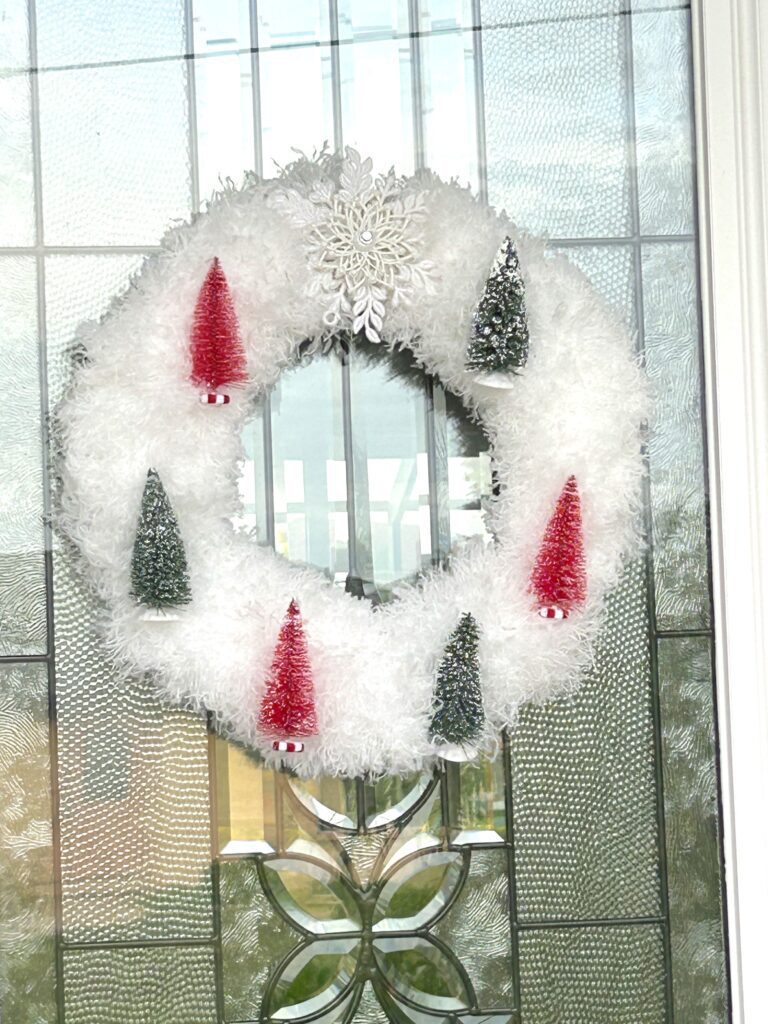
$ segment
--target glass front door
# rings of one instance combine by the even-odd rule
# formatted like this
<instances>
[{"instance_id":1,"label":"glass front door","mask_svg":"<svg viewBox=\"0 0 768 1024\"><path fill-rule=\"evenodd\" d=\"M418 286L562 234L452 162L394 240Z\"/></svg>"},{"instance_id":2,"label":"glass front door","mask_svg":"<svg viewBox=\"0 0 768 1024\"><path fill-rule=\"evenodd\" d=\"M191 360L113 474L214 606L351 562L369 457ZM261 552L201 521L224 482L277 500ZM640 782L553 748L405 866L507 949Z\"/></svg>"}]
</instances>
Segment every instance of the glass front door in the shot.
<instances>
[{"instance_id":1,"label":"glass front door","mask_svg":"<svg viewBox=\"0 0 768 1024\"><path fill-rule=\"evenodd\" d=\"M727 1002L722 906L693 176L690 5L682 0L182 0L120 5L98 0L0 0L0 361L7 390L0 414L0 1003L6 1024L206 1024L273 1020L609 1024L726 1024ZM175 218L187 218L225 179L273 169L327 142L354 145L382 169L428 167L457 178L578 264L633 330L655 392L645 516L648 547L613 595L598 658L580 693L566 701L525 709L496 760L411 777L303 782L265 769L241 750L213 737L199 717L159 706L147 681L119 678L99 639L99 608L78 575L77 560L52 529L56 475L48 421L70 380L76 326L103 313ZM285 376L248 428L242 486L245 521L286 556L322 565L337 583L385 601L392 583L446 557L457 539L483 532L481 508L493 482L482 438L451 414L450 399L427 378L399 383L384 370L335 354Z\"/></svg>"}]
</instances>

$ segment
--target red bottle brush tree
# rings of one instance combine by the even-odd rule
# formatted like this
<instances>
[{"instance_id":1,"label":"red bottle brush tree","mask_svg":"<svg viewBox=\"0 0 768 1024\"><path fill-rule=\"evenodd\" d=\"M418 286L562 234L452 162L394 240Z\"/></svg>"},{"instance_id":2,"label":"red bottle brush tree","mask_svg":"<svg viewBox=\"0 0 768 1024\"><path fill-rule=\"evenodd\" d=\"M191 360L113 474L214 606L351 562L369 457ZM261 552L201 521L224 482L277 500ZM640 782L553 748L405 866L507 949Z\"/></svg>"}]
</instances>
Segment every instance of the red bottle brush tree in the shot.
<instances>
[{"instance_id":1,"label":"red bottle brush tree","mask_svg":"<svg viewBox=\"0 0 768 1024\"><path fill-rule=\"evenodd\" d=\"M317 722L312 675L306 638L297 602L292 599L280 630L258 720L259 729L266 735L274 738L273 749L278 750L301 751L304 745L297 739L317 734Z\"/></svg>"},{"instance_id":2,"label":"red bottle brush tree","mask_svg":"<svg viewBox=\"0 0 768 1024\"><path fill-rule=\"evenodd\" d=\"M247 380L247 364L239 333L238 323L228 283L219 261L215 258L200 289L195 309L191 334L192 382L207 391L201 397L201 402L209 404L227 404L230 396L217 394L219 387L243 385Z\"/></svg>"},{"instance_id":3,"label":"red bottle brush tree","mask_svg":"<svg viewBox=\"0 0 768 1024\"><path fill-rule=\"evenodd\" d=\"M587 583L580 498L576 477L572 475L567 480L547 525L530 580L530 590L535 596L539 614L546 618L566 618L573 609L583 605L586 599Z\"/></svg>"}]
</instances>

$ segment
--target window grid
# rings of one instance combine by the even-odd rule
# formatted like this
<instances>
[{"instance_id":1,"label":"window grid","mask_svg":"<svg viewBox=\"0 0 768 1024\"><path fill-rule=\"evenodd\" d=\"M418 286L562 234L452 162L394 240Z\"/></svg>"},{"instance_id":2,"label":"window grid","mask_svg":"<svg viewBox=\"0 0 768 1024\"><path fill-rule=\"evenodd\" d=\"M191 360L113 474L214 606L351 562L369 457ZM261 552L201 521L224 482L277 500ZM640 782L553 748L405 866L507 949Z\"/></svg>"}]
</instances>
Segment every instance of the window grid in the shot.
<instances>
[{"instance_id":1,"label":"window grid","mask_svg":"<svg viewBox=\"0 0 768 1024\"><path fill-rule=\"evenodd\" d=\"M673 1016L668 894L666 887L666 859L657 642L662 638L714 637L712 629L660 629L656 627L650 522L647 522L648 540L647 567L650 620L659 851L662 881L663 917L623 918L596 920L516 920L514 832L511 799L509 744L505 737L504 755L507 795L509 872L512 897L513 968L518 999L520 991L517 935L520 930L544 928L578 928L592 925L659 924L663 927L666 970L666 1021L671 1024ZM40 353L40 388L43 423L49 422L46 346L45 257L50 255L89 254L148 254L159 251L159 246L46 246L44 239L35 0L28 0L33 174L35 209L35 245L2 248L3 255L34 255L37 270ZM60 1024L64 1023L63 949L127 948L149 946L214 946L217 970L217 1011L220 1022L224 1017L218 863L214 857L214 932L210 940L187 939L126 942L63 942L59 834L56 729L50 729L55 873L57 1004ZM553 239L551 244L564 247L628 245L632 247L638 320L638 345L643 350L643 284L641 258L643 247L651 243L691 243L695 235L650 235L641 233L636 161L631 160L631 236ZM56 685L53 622L53 587L50 476L50 451L47 432L43 429L42 448L44 479L46 608L47 616L47 655L0 656L0 664L45 663L48 669L51 722L56 719ZM420 31L419 0L409 0L414 126L414 150L417 167L424 162L424 130L421 103L421 38L457 32L461 27ZM190 134L191 196L193 209L200 203L196 128L195 61L245 52L241 50L223 51L202 57L193 53L192 31L193 1L185 0L186 60ZM473 25L466 27L474 33L476 122L480 195L486 195L482 74L482 38L479 0L473 0ZM254 164L258 173L262 167L257 0L250 0L252 85L254 117ZM330 24L335 35L331 40L332 84L335 146L342 144L340 47L356 41L338 39L338 6L336 0L329 0ZM633 64L631 10L622 11L625 25L629 144L633 152L636 146L632 82ZM267 494L272 494L271 415L267 399L264 418L264 436ZM431 411L427 436L429 460L435 465L434 416ZM274 509L267 503L267 542L274 544ZM354 508L350 501L350 543L353 537ZM688 4L670 4L665 10L688 9ZM217 817L212 787L212 831ZM345 438L348 473L352 472L352 462ZM106 66L113 63L144 63L138 60L82 66ZM349 393L347 387L344 402L349 418ZM403 38L402 34L390 33L380 38ZM432 521L435 525L439 512L431 507ZM433 529L433 558L438 555ZM348 486L348 496L355 494L352 486Z\"/></svg>"}]
</instances>

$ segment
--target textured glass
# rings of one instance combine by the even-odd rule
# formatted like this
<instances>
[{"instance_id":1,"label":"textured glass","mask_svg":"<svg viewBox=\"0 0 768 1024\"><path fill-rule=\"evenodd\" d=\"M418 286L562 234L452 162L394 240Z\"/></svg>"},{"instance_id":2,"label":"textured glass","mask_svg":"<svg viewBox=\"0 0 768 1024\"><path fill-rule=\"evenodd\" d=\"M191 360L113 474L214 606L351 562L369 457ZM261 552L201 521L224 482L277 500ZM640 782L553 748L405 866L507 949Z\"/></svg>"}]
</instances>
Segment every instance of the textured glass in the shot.
<instances>
[{"instance_id":1,"label":"textured glass","mask_svg":"<svg viewBox=\"0 0 768 1024\"><path fill-rule=\"evenodd\" d=\"M155 698L149 681L131 681L121 678L102 647L95 627L101 611L77 573L74 555L66 548L55 551L55 605L61 834L62 893L65 937L71 941L122 939L206 937L211 932L210 845L207 746L204 724L189 714L163 708ZM71 380L70 338L73 325L101 313L107 295L120 288L132 265L131 260L95 257L50 257L49 262L49 374L53 401Z\"/></svg>"},{"instance_id":2,"label":"textured glass","mask_svg":"<svg viewBox=\"0 0 768 1024\"><path fill-rule=\"evenodd\" d=\"M485 28L501 24L516 25L523 21L557 21L570 28L569 19L581 19L598 18L628 10L631 0L481 0L482 23Z\"/></svg>"},{"instance_id":3,"label":"textured glass","mask_svg":"<svg viewBox=\"0 0 768 1024\"><path fill-rule=\"evenodd\" d=\"M594 667L574 697L540 706L528 705L520 712L520 723L511 736L514 821L520 918L591 918L656 915L660 912L652 719L646 598L643 576L637 564L629 570L620 588L609 598L608 613Z\"/></svg>"},{"instance_id":4,"label":"textured glass","mask_svg":"<svg viewBox=\"0 0 768 1024\"><path fill-rule=\"evenodd\" d=\"M66 1024L161 1024L216 1024L214 961L213 949L208 948L142 948L68 951L64 956L64 992Z\"/></svg>"},{"instance_id":5,"label":"textured glass","mask_svg":"<svg viewBox=\"0 0 768 1024\"><path fill-rule=\"evenodd\" d=\"M719 830L715 760L712 658L709 638L660 639L658 647L660 692L663 729L664 785L675 1020L676 1024L725 1024L727 1017L725 989L725 963L719 849Z\"/></svg>"},{"instance_id":6,"label":"textured glass","mask_svg":"<svg viewBox=\"0 0 768 1024\"><path fill-rule=\"evenodd\" d=\"M28 33L29 24L28 19L27 0L0 0L0 72L10 69L26 68L29 66Z\"/></svg>"},{"instance_id":7,"label":"textured glass","mask_svg":"<svg viewBox=\"0 0 768 1024\"><path fill-rule=\"evenodd\" d=\"M344 143L352 146L373 159L374 167L385 170L394 165L399 173L409 174L414 168L412 87L410 39L362 42L340 47L342 120Z\"/></svg>"},{"instance_id":8,"label":"textured glass","mask_svg":"<svg viewBox=\"0 0 768 1024\"><path fill-rule=\"evenodd\" d=\"M133 0L128 4L115 6L112 0L36 0L38 47L38 63L41 68L54 66L102 63L108 61L175 56L184 52L184 0Z\"/></svg>"},{"instance_id":9,"label":"textured glass","mask_svg":"<svg viewBox=\"0 0 768 1024\"><path fill-rule=\"evenodd\" d=\"M245 170L254 170L253 126L253 103L250 54L236 54L195 61L194 66L196 97L198 176L200 198L203 202L222 187L222 183L228 178L238 184L242 182Z\"/></svg>"},{"instance_id":10,"label":"textured glass","mask_svg":"<svg viewBox=\"0 0 768 1024\"><path fill-rule=\"evenodd\" d=\"M513 28L485 30L483 34L488 190L491 203L509 210L520 227L560 238L624 234L629 230L629 178L626 156L625 40L622 18L574 19L565 32L558 17L520 23Z\"/></svg>"},{"instance_id":11,"label":"textured glass","mask_svg":"<svg viewBox=\"0 0 768 1024\"><path fill-rule=\"evenodd\" d=\"M11 1024L54 1024L56 1016L54 989L54 919L47 675L46 665L32 665L0 668L0 1019Z\"/></svg>"},{"instance_id":12,"label":"textured glass","mask_svg":"<svg viewBox=\"0 0 768 1024\"><path fill-rule=\"evenodd\" d=\"M631 21L633 45L640 226L643 234L670 234L692 232L694 227L692 127L689 105L691 83L689 25L690 12L674 10L633 16Z\"/></svg>"},{"instance_id":13,"label":"textured glass","mask_svg":"<svg viewBox=\"0 0 768 1024\"><path fill-rule=\"evenodd\" d=\"M277 165L283 165L297 158L297 149L310 155L327 141L333 144L333 102L331 92L331 63L329 46L313 46L272 50L261 53L259 58L263 163L265 177L273 176Z\"/></svg>"},{"instance_id":14,"label":"textured glass","mask_svg":"<svg viewBox=\"0 0 768 1024\"><path fill-rule=\"evenodd\" d=\"M30 84L28 76L21 74L12 74L7 77L0 76L0 208L2 215L0 226L0 246L20 246L34 244L34 210L32 156L32 132L30 108Z\"/></svg>"},{"instance_id":15,"label":"textured glass","mask_svg":"<svg viewBox=\"0 0 768 1024\"><path fill-rule=\"evenodd\" d=\"M229 1021L258 1020L266 983L275 964L283 960L295 944L296 936L290 926L276 911L263 891L254 862L242 860L222 863L220 871L222 914L222 936L225 1003L225 1018Z\"/></svg>"},{"instance_id":16,"label":"textured glass","mask_svg":"<svg viewBox=\"0 0 768 1024\"><path fill-rule=\"evenodd\" d=\"M184 61L172 61L46 73L39 75L42 161L46 244L99 245L156 244L173 220L190 215L190 190L186 79L189 70Z\"/></svg>"},{"instance_id":17,"label":"textured glass","mask_svg":"<svg viewBox=\"0 0 768 1024\"><path fill-rule=\"evenodd\" d=\"M186 713L165 708L156 700L150 682L123 680L116 673L92 628L99 610L77 575L68 554L55 553L55 595L62 892L65 938L79 941L205 937L211 932L210 841L208 814L207 742L203 723Z\"/></svg>"},{"instance_id":18,"label":"textured glass","mask_svg":"<svg viewBox=\"0 0 768 1024\"><path fill-rule=\"evenodd\" d=\"M654 397L653 429L648 442L652 507L657 625L662 630L706 627L710 619L707 553L706 501L704 479L700 364L698 331L695 250L692 243L644 245L642 256L645 322L645 362Z\"/></svg>"},{"instance_id":19,"label":"textured glass","mask_svg":"<svg viewBox=\"0 0 768 1024\"><path fill-rule=\"evenodd\" d=\"M434 929L434 934L452 950L469 974L480 1007L515 1006L510 929L510 897L507 872L507 852L503 850L473 850L469 870L460 898Z\"/></svg>"},{"instance_id":20,"label":"textured glass","mask_svg":"<svg viewBox=\"0 0 768 1024\"><path fill-rule=\"evenodd\" d=\"M0 498L0 655L43 654L46 648L46 607L43 548L42 435L40 421L39 358L37 335L37 297L35 260L27 257L5 257L0 260L3 287L0 291L0 375L13 386L12 399L0 405L0 478L3 482Z\"/></svg>"},{"instance_id":21,"label":"textured glass","mask_svg":"<svg viewBox=\"0 0 768 1024\"><path fill-rule=\"evenodd\" d=\"M475 34L471 32L457 33L450 32L424 37L421 48L422 64L422 107L425 165L446 179L455 178L463 185L469 185L476 190L478 183L476 128L475 61L474 50ZM458 135L457 131L463 131L463 137Z\"/></svg>"},{"instance_id":22,"label":"textured glass","mask_svg":"<svg viewBox=\"0 0 768 1024\"><path fill-rule=\"evenodd\" d=\"M527 1024L658 1024L664 1020L664 968L662 935L659 927L646 925L631 927L551 929L526 932L521 937L520 959L523 1021Z\"/></svg>"},{"instance_id":23,"label":"textured glass","mask_svg":"<svg viewBox=\"0 0 768 1024\"><path fill-rule=\"evenodd\" d=\"M616 313L631 330L637 329L634 262L632 248L628 245L601 246L597 245L573 245L554 248L572 263L581 269L601 296L611 305Z\"/></svg>"}]
</instances>

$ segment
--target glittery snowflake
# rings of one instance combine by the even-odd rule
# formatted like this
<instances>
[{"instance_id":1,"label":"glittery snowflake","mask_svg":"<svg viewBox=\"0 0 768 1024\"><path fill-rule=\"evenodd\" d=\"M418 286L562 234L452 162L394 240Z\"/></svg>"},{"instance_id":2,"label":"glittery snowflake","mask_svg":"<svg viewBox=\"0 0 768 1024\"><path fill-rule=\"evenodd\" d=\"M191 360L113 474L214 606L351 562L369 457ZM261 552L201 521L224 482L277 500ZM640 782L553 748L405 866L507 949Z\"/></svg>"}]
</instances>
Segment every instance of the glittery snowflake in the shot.
<instances>
[{"instance_id":1,"label":"glittery snowflake","mask_svg":"<svg viewBox=\"0 0 768 1024\"><path fill-rule=\"evenodd\" d=\"M414 287L430 288L435 264L419 257L422 221L425 215L423 193L406 190L393 171L374 180L370 158L363 161L355 150L348 147L340 168L337 187L326 179L316 180L303 195L299 190L284 190L276 197L294 221L305 227L306 250L311 265L317 272L311 287L327 301L324 321L330 332L349 325L353 333L363 332L368 340L379 343L387 308L412 302Z\"/></svg>"}]
</instances>

